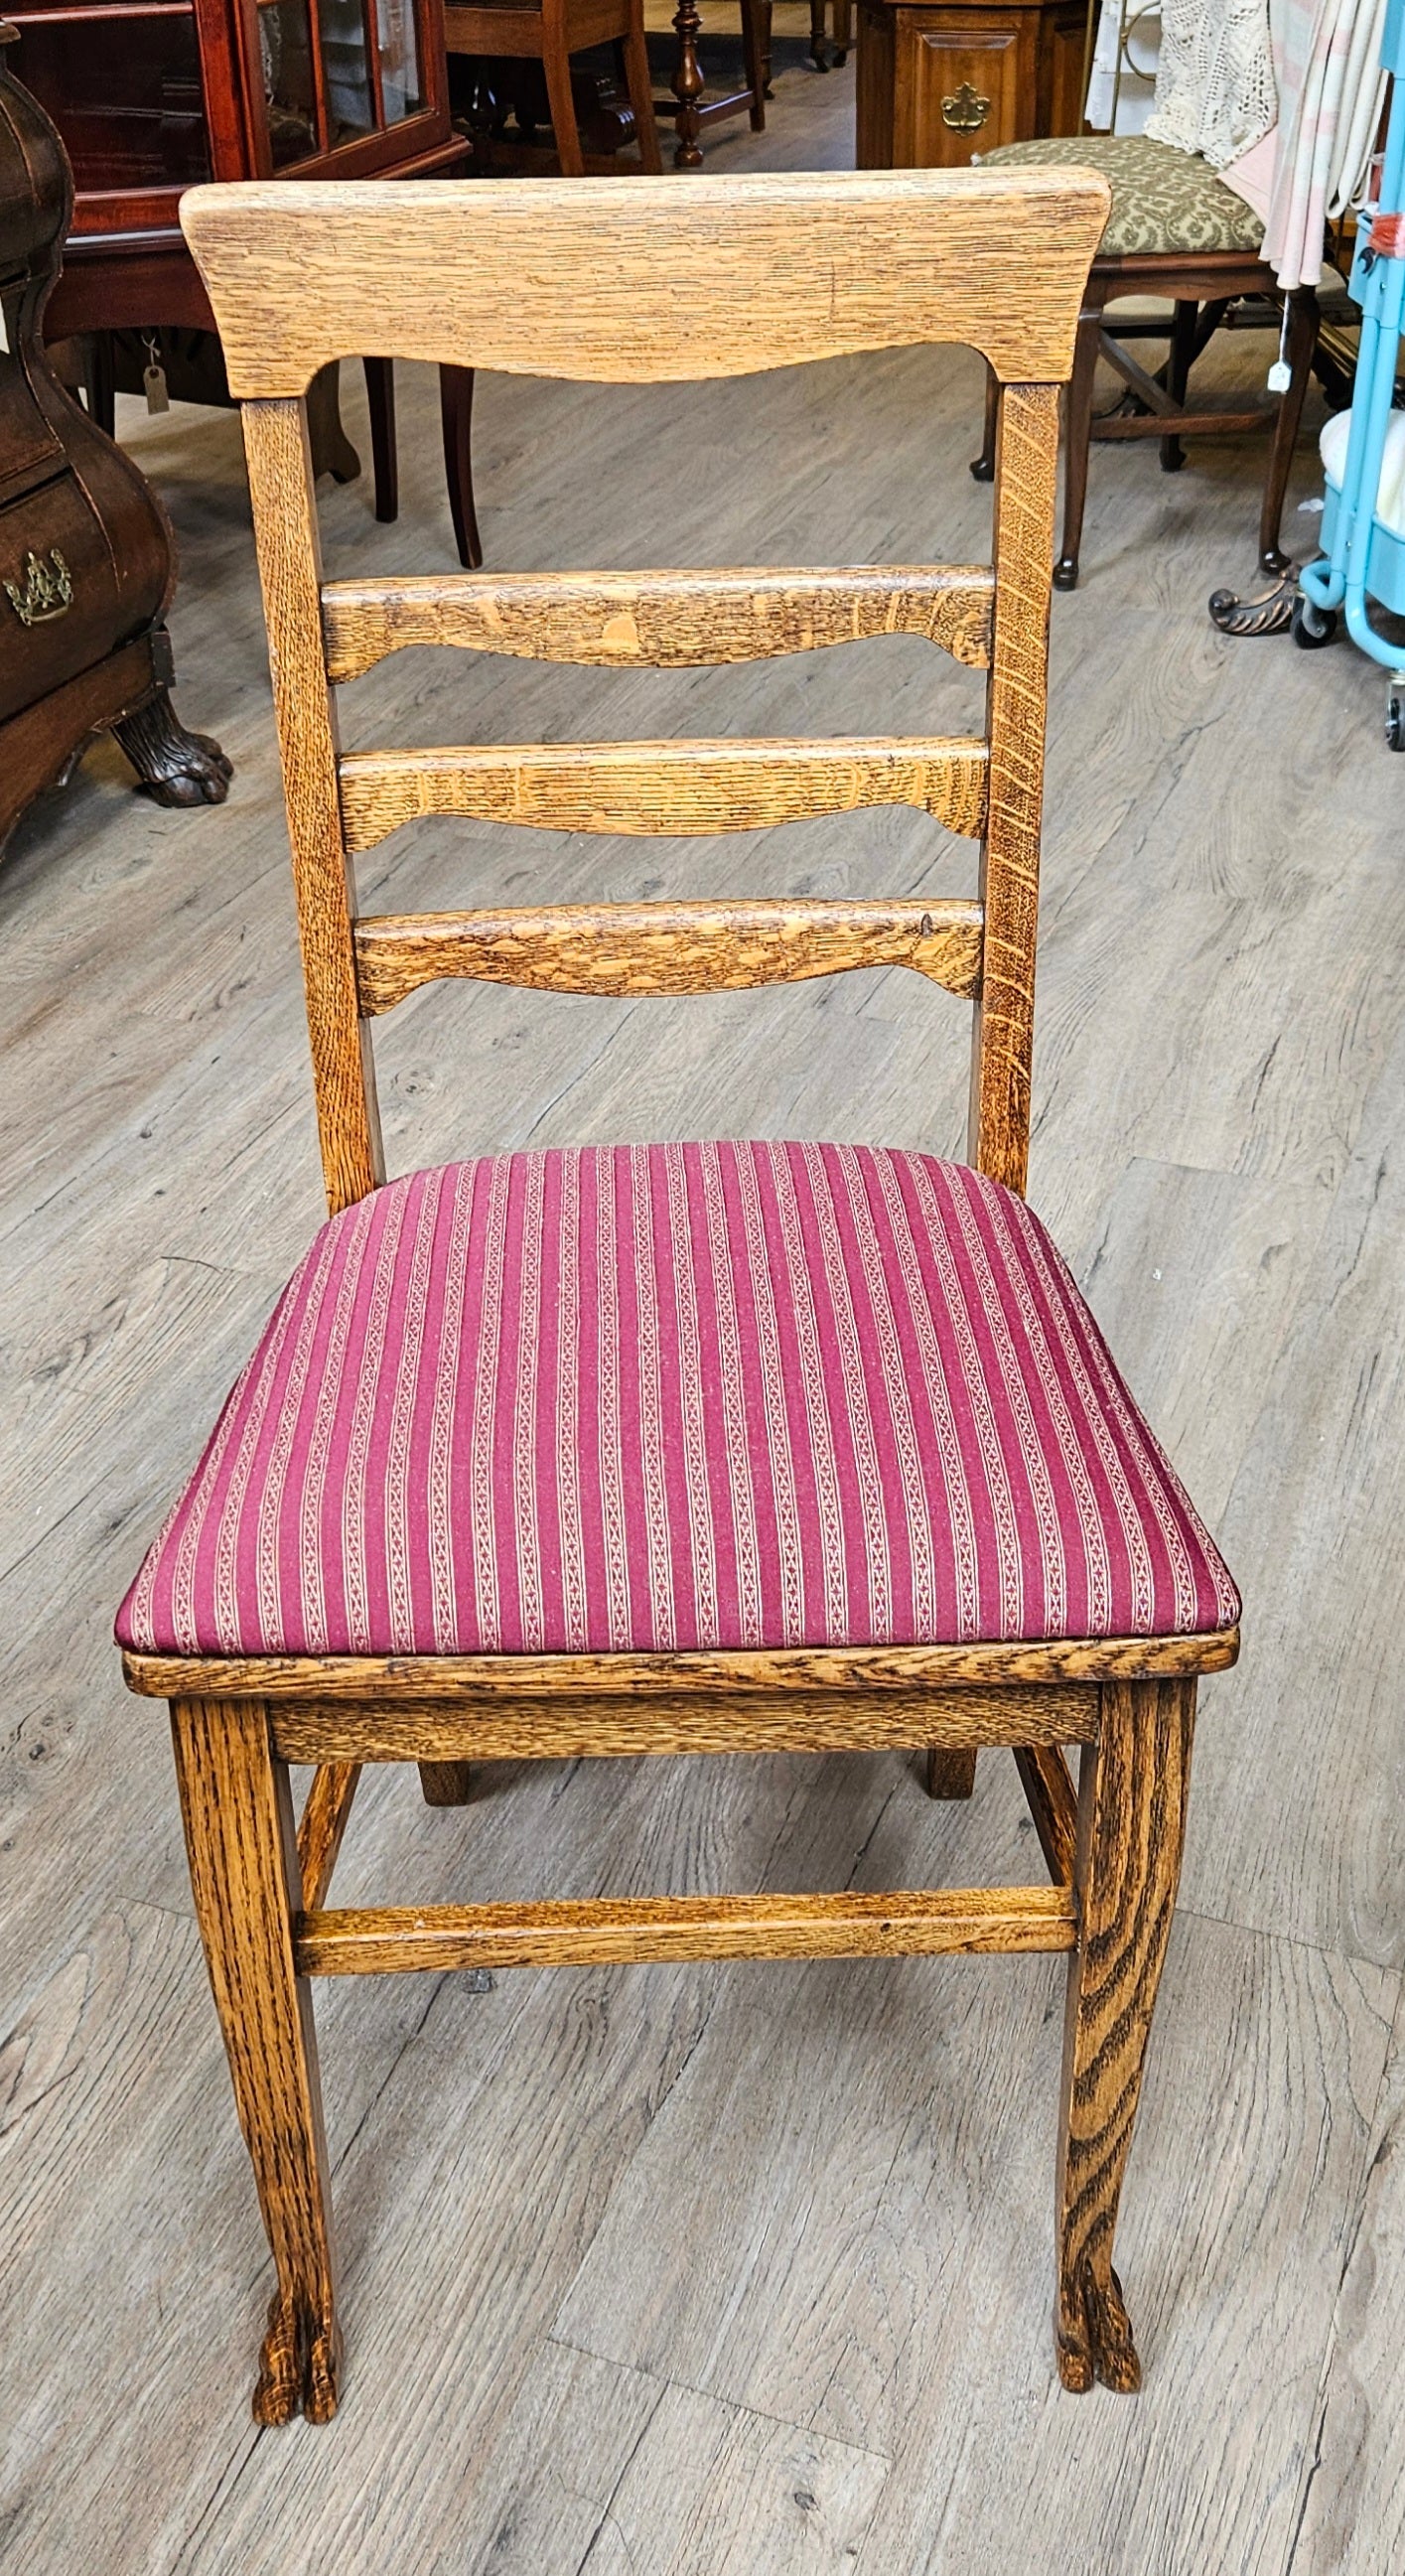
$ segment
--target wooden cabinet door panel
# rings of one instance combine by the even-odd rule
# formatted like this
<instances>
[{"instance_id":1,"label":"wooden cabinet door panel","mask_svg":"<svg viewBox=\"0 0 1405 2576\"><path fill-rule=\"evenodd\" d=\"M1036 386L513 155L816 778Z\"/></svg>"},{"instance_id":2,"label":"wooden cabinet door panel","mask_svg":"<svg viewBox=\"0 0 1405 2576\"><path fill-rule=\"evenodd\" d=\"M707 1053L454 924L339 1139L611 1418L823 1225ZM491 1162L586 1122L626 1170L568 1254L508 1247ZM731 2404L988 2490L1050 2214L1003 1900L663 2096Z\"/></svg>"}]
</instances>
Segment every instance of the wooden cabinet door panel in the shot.
<instances>
[{"instance_id":1,"label":"wooden cabinet door panel","mask_svg":"<svg viewBox=\"0 0 1405 2576\"><path fill-rule=\"evenodd\" d=\"M1021 96L1033 104L1032 63L1025 65L1024 25L1014 16L977 27L941 11L899 14L896 112L894 122L894 162L902 166L968 167L973 154L1021 137Z\"/></svg>"}]
</instances>

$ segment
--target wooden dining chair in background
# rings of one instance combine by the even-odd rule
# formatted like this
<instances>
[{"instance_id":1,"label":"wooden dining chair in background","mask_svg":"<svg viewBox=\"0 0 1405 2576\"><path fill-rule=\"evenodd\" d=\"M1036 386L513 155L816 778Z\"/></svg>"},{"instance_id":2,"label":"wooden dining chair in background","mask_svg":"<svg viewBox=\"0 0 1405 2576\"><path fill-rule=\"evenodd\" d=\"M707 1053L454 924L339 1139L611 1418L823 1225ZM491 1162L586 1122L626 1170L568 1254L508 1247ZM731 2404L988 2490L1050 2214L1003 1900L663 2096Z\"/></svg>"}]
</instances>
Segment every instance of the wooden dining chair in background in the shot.
<instances>
[{"instance_id":1,"label":"wooden dining chair in background","mask_svg":"<svg viewBox=\"0 0 1405 2576\"><path fill-rule=\"evenodd\" d=\"M311 1242L118 1616L129 1685L169 1699L194 1898L277 2278L254 2403L261 2423L333 2414L340 2352L310 1980L332 1974L580 1962L1061 1951L1070 1956L1056 2212L1056 2348L1065 2386L1136 2388L1140 2369L1111 2254L1118 2203L1179 1872L1197 1679L1235 1660L1239 1603L1223 1563L1119 1376L1070 1274L1025 1198L1057 409L1108 192L1096 176L1038 171L858 173L667 181L201 187L181 205L243 407L294 867L329 1221ZM973 343L1000 381L992 566L322 579L304 402L318 367L358 348L370 316L403 357L597 381L703 380L923 342ZM695 994L880 964L909 965L974 1005L969 1162L869 1143L723 1143L515 1152L385 1180L377 1125L370 1024L431 979L484 978L574 994ZM966 1796L983 1745L1013 1749L1049 1872L1046 1886L334 1908L328 1888L362 1764L417 1761L430 1800L457 1801L479 1760L925 1747L935 1794ZM964 737L582 743L339 752L336 688L402 646L429 643L611 668L739 663L902 631L987 670L985 732ZM980 843L979 894L966 899L687 900L363 917L353 862L420 815L615 834L721 833L896 802ZM288 1764L318 1766L295 1830Z\"/></svg>"},{"instance_id":2,"label":"wooden dining chair in background","mask_svg":"<svg viewBox=\"0 0 1405 2576\"><path fill-rule=\"evenodd\" d=\"M584 176L585 162L571 80L571 56L611 41L619 47L641 165L646 172L658 173L662 167L644 25L643 0L446 0L445 39L450 56L525 58L541 62L557 160L562 176Z\"/></svg>"},{"instance_id":3,"label":"wooden dining chair in background","mask_svg":"<svg viewBox=\"0 0 1405 2576\"><path fill-rule=\"evenodd\" d=\"M1132 438L1156 440L1163 471L1178 471L1184 461L1183 439L1264 432L1269 442L1258 529L1259 565L1268 574L1287 570L1280 529L1294 450L1318 340L1319 313L1316 289L1306 285L1280 299L1272 268L1261 256L1263 220L1201 157L1143 134L1097 135L1003 145L981 156L982 168L1094 166L1110 183L1112 209L1085 292L1066 407L1065 510L1054 580L1062 590L1077 586L1091 443ZM1195 400L1189 384L1192 367L1230 317L1259 305L1274 323L1282 302L1287 389L1265 400L1216 390L1208 403ZM1121 402L1101 415L1094 410L1098 363L1114 369L1125 389ZM971 470L979 481L993 473L995 386L990 384L982 451ZM1169 356L1158 374L1140 365L1127 343L1167 339ZM1169 304L1171 311L1122 317L1115 308L1126 300Z\"/></svg>"}]
</instances>

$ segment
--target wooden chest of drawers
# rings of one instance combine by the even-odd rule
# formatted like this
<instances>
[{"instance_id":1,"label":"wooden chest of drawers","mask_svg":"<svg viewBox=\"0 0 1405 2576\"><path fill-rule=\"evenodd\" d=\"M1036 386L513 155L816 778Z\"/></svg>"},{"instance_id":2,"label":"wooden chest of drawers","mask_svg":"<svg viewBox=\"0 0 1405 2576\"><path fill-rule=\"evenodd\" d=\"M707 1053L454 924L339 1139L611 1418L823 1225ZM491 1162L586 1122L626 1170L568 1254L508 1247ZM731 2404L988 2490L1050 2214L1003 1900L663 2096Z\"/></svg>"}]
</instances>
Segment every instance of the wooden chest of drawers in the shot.
<instances>
[{"instance_id":1,"label":"wooden chest of drawers","mask_svg":"<svg viewBox=\"0 0 1405 2576\"><path fill-rule=\"evenodd\" d=\"M42 313L55 278L72 204L71 177L56 130L0 53L0 846L30 798L66 771L91 733L112 728L150 792L169 804L222 800L230 770L215 744L184 732L170 708L170 648L161 622L175 577L173 543L164 513L141 473L84 413L58 379L41 342ZM0 48L14 33L0 22Z\"/></svg>"}]
</instances>

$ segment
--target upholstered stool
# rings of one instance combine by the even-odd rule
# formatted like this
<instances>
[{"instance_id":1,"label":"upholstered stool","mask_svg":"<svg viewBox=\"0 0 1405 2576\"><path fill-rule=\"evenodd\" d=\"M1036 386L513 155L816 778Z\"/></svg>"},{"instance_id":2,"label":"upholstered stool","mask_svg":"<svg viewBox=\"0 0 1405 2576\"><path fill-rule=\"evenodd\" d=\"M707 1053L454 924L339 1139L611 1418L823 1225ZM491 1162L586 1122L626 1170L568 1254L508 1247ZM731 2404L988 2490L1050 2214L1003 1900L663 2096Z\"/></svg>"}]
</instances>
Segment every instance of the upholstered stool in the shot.
<instances>
[{"instance_id":1,"label":"upholstered stool","mask_svg":"<svg viewBox=\"0 0 1405 2576\"><path fill-rule=\"evenodd\" d=\"M1158 437L1163 470L1176 471L1184 461L1183 436L1233 435L1268 425L1273 434L1258 531L1260 562L1267 573L1285 569L1279 538L1286 484L1317 339L1318 315L1315 289L1305 286L1288 296L1289 389L1273 403L1194 411L1186 402L1190 370L1236 298L1277 295L1273 272L1261 257L1263 221L1201 158L1141 134L1020 142L982 155L982 168L1050 164L1097 169L1112 187L1112 209L1088 280L1066 410L1064 538L1053 578L1062 589L1077 584L1090 440ZM1103 324L1107 305L1133 296L1167 299L1175 305L1171 324L1140 318L1123 323L1115 337ZM1099 355L1116 370L1140 406L1094 416L1094 380ZM1122 344L1130 339L1170 337L1167 365L1153 377ZM994 388L989 393L982 453L972 468L979 480L993 471Z\"/></svg>"}]
</instances>

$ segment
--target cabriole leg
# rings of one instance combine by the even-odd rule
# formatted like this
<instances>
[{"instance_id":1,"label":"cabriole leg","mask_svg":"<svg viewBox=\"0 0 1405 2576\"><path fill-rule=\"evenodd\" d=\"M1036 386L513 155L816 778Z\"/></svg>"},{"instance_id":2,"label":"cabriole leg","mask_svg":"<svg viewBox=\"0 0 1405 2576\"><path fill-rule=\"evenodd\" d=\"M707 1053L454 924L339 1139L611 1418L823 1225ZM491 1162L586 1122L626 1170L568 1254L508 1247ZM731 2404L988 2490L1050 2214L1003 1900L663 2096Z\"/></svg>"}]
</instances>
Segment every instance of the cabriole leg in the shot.
<instances>
[{"instance_id":1,"label":"cabriole leg","mask_svg":"<svg viewBox=\"0 0 1405 2576\"><path fill-rule=\"evenodd\" d=\"M1195 1707L1194 1680L1110 1682L1102 1690L1099 1742L1082 1750L1075 1880L1080 1920L1079 1944L1070 1957L1057 2180L1057 2355L1064 2387L1086 2391L1095 2377L1111 2389L1130 2393L1140 2385L1140 2367L1112 2256L1119 2199L1139 2096L1145 2051L1165 1954L1180 1870Z\"/></svg>"},{"instance_id":2,"label":"cabriole leg","mask_svg":"<svg viewBox=\"0 0 1405 2576\"><path fill-rule=\"evenodd\" d=\"M175 1755L195 1906L243 2129L278 2278L252 2406L257 2422L284 2424L300 2411L318 2424L329 2420L337 2406L340 2356L328 2215L329 2189L310 1987L294 1968L293 1922L300 1898L296 1844L287 1767L274 1757L264 1703L184 1699L171 1702Z\"/></svg>"}]
</instances>

